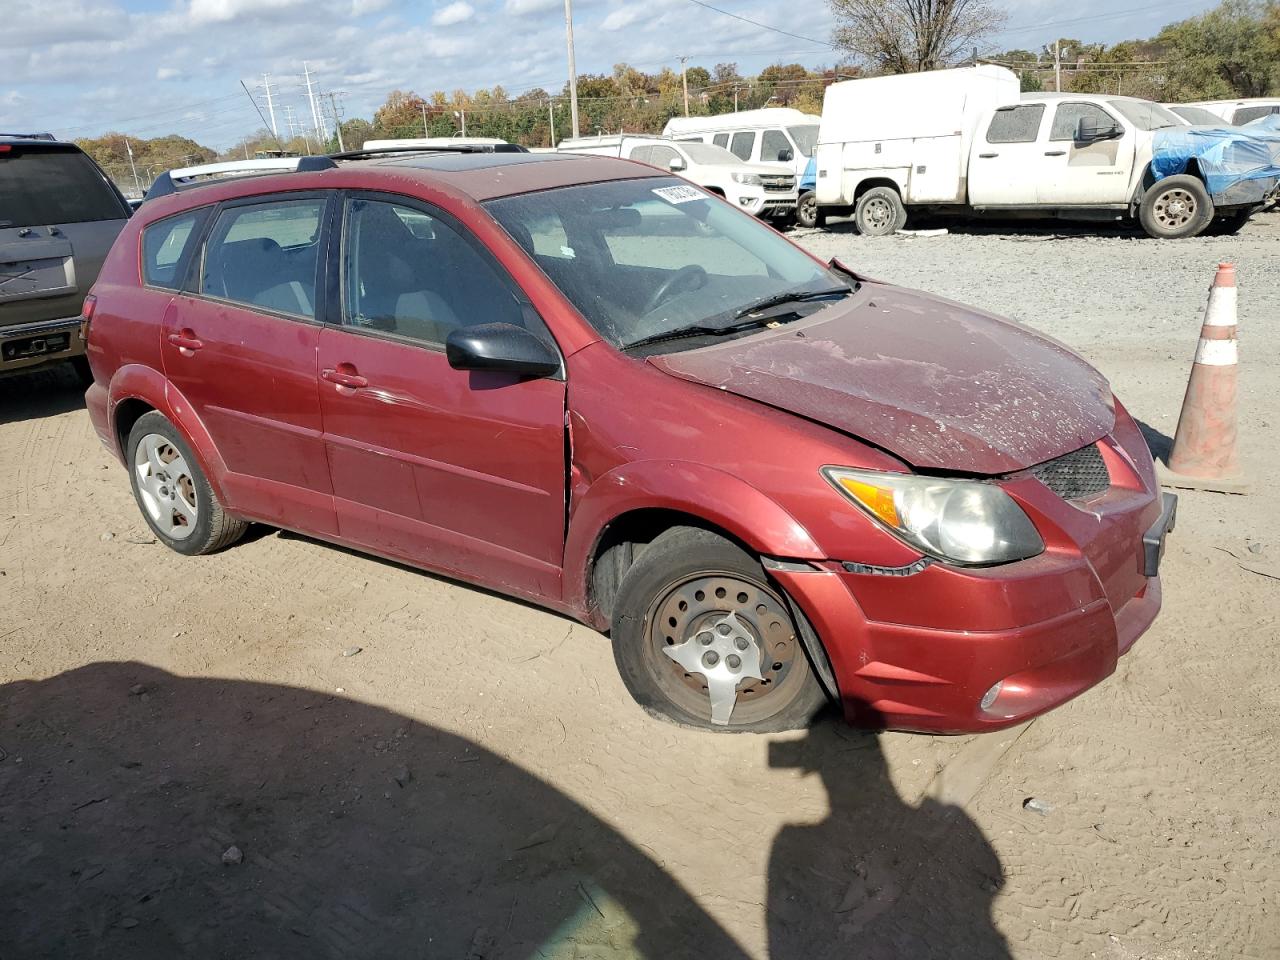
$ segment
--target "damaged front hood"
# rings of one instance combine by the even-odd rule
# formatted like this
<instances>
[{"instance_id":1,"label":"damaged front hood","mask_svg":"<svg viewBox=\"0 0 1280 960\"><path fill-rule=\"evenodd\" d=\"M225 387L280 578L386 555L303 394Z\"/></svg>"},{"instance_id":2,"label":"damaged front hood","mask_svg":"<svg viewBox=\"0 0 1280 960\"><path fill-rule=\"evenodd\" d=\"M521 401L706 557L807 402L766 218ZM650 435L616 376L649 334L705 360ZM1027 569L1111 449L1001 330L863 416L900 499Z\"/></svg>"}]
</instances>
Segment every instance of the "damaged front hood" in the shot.
<instances>
[{"instance_id":1,"label":"damaged front hood","mask_svg":"<svg viewBox=\"0 0 1280 960\"><path fill-rule=\"evenodd\" d=\"M1115 418L1109 386L1100 374L1065 346L1006 320L921 293L865 282L858 292L804 320L706 348L650 357L648 361L669 374L731 392L827 425L888 450L914 467L992 475L1023 469L1088 445L1110 432Z\"/></svg>"}]
</instances>

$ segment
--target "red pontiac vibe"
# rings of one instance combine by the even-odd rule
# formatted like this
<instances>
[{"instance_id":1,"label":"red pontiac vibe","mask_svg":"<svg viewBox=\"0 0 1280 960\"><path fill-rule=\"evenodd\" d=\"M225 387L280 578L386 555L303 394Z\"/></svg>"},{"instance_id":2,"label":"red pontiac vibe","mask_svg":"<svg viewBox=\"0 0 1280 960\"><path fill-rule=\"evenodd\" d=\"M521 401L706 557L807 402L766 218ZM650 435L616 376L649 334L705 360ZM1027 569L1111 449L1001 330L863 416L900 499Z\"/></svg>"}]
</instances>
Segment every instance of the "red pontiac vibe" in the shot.
<instances>
[{"instance_id":1,"label":"red pontiac vibe","mask_svg":"<svg viewBox=\"0 0 1280 960\"><path fill-rule=\"evenodd\" d=\"M164 177L118 238L85 307L85 335L95 380L86 397L96 432L127 468L139 506L157 536L180 554L202 554L231 544L251 521L287 528L529 599L609 632L618 667L634 698L649 711L688 725L762 731L802 726L832 697L854 722L917 731L997 730L1058 705L1105 678L1159 612L1158 565L1177 501L1159 492L1142 434L1101 375L1064 346L1001 318L820 262L753 218L686 182L630 161L554 154L474 153L457 150L302 159L293 172L233 177L192 169Z\"/></svg>"}]
</instances>

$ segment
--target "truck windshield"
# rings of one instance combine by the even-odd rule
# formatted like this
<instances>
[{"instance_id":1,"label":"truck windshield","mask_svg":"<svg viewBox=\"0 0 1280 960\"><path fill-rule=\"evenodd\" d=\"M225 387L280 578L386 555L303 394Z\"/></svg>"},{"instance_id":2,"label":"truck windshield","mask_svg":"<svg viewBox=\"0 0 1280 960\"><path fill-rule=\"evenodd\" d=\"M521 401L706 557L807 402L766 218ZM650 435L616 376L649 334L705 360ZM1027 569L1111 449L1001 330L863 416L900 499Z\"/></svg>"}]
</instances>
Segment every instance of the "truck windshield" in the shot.
<instances>
[{"instance_id":1,"label":"truck windshield","mask_svg":"<svg viewBox=\"0 0 1280 960\"><path fill-rule=\"evenodd\" d=\"M848 293L852 278L834 274L754 218L678 178L658 177L564 187L488 201L485 207L602 336L619 348L697 327L713 335L750 325L757 312L779 321L821 310ZM683 349L700 344L683 338L663 345L662 349Z\"/></svg>"},{"instance_id":2,"label":"truck windshield","mask_svg":"<svg viewBox=\"0 0 1280 960\"><path fill-rule=\"evenodd\" d=\"M1153 102L1126 100L1111 100L1107 103L1120 113L1140 130L1148 131L1183 126L1178 117L1166 108Z\"/></svg>"},{"instance_id":3,"label":"truck windshield","mask_svg":"<svg viewBox=\"0 0 1280 960\"><path fill-rule=\"evenodd\" d=\"M788 131L802 156L809 157L813 156L817 140L819 127L815 124L788 126Z\"/></svg>"},{"instance_id":4,"label":"truck windshield","mask_svg":"<svg viewBox=\"0 0 1280 960\"><path fill-rule=\"evenodd\" d=\"M695 142L681 142L680 146L695 163L718 165L724 164L741 165L742 161L735 155L726 149L718 146Z\"/></svg>"}]
</instances>

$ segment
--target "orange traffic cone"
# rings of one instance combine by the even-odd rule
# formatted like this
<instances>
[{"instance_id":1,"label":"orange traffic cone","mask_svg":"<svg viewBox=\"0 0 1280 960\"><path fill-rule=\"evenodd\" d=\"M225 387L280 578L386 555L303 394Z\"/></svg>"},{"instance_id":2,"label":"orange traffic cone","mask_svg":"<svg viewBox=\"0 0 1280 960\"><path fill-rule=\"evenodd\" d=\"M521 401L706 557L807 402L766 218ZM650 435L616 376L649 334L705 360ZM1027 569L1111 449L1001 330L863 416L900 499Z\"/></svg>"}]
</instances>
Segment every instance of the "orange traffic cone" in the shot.
<instances>
[{"instance_id":1,"label":"orange traffic cone","mask_svg":"<svg viewBox=\"0 0 1280 960\"><path fill-rule=\"evenodd\" d=\"M1247 485L1241 473L1237 449L1237 291L1234 264L1220 263L1211 288L1199 341L1167 467L1159 470L1161 483L1166 486L1234 493L1247 493Z\"/></svg>"}]
</instances>

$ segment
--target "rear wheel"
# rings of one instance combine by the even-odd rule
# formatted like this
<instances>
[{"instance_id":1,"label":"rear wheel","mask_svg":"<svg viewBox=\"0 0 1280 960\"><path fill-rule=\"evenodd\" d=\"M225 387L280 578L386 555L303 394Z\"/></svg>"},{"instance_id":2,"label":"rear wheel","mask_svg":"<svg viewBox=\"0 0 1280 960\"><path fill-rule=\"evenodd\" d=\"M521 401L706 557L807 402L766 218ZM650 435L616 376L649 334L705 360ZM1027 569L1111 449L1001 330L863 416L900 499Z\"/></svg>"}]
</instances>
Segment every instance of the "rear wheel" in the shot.
<instances>
[{"instance_id":1,"label":"rear wheel","mask_svg":"<svg viewBox=\"0 0 1280 960\"><path fill-rule=\"evenodd\" d=\"M131 482L135 498L149 526L159 539L176 552L188 555L211 553L238 540L247 528L246 523L229 515L223 510L188 444L171 422L158 412L152 411L140 417L131 430L127 443Z\"/></svg>"},{"instance_id":2,"label":"rear wheel","mask_svg":"<svg viewBox=\"0 0 1280 960\"><path fill-rule=\"evenodd\" d=\"M758 560L724 538L705 530L680 526L666 531L645 548L624 578L614 604L613 647L618 668L633 697L651 713L684 725L735 731L773 732L806 726L825 703L825 696L808 660L784 593L769 581Z\"/></svg>"},{"instance_id":3,"label":"rear wheel","mask_svg":"<svg viewBox=\"0 0 1280 960\"><path fill-rule=\"evenodd\" d=\"M859 199L855 208L855 223L860 233L869 236L882 236L892 234L903 227L906 222L906 210L897 191L890 187L881 186L870 189Z\"/></svg>"},{"instance_id":4,"label":"rear wheel","mask_svg":"<svg viewBox=\"0 0 1280 960\"><path fill-rule=\"evenodd\" d=\"M1177 175L1157 181L1144 195L1139 210L1139 221L1150 237L1165 239L1178 239L1196 236L1206 228L1214 217L1214 206L1202 182L1196 177L1189 175Z\"/></svg>"},{"instance_id":5,"label":"rear wheel","mask_svg":"<svg viewBox=\"0 0 1280 960\"><path fill-rule=\"evenodd\" d=\"M799 226L810 228L825 226L826 214L818 205L815 191L808 191L799 198L796 219Z\"/></svg>"}]
</instances>

